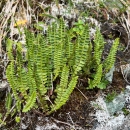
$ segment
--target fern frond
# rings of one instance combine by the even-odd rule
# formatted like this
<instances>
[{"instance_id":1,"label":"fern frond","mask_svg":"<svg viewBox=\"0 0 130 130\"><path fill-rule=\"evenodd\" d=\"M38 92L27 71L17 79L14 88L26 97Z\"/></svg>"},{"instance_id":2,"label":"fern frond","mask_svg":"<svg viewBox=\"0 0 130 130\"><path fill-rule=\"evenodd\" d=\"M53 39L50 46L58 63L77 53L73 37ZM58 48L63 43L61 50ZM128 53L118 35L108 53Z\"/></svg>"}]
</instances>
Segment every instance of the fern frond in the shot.
<instances>
[{"instance_id":1,"label":"fern frond","mask_svg":"<svg viewBox=\"0 0 130 130\"><path fill-rule=\"evenodd\" d=\"M72 42L72 38L74 37L71 36L73 32L69 30L68 30L66 34L65 48L64 51L65 49L65 54L66 60L68 64L70 67L71 68L74 63L74 47L76 45Z\"/></svg>"},{"instance_id":2,"label":"fern frond","mask_svg":"<svg viewBox=\"0 0 130 130\"><path fill-rule=\"evenodd\" d=\"M59 96L59 97L63 94L67 87L68 83L69 72L69 68L66 66L65 65L62 71L60 82L60 85L57 86L55 92L57 92L57 96Z\"/></svg>"},{"instance_id":3,"label":"fern frond","mask_svg":"<svg viewBox=\"0 0 130 130\"><path fill-rule=\"evenodd\" d=\"M46 68L47 79L47 83L46 84L47 88L51 88L52 76L51 76L54 69L54 57L53 59L54 54L50 51L52 48L52 46L49 46L47 51L46 60L46 64L45 68Z\"/></svg>"},{"instance_id":4,"label":"fern frond","mask_svg":"<svg viewBox=\"0 0 130 130\"><path fill-rule=\"evenodd\" d=\"M65 34L66 36L65 28L65 24L63 20L64 19L59 19L58 23L59 22L58 24L59 28L58 26L57 31L59 43L63 42L64 44L65 40Z\"/></svg>"},{"instance_id":5,"label":"fern frond","mask_svg":"<svg viewBox=\"0 0 130 130\"><path fill-rule=\"evenodd\" d=\"M57 36L58 38L57 34L58 36L57 31L57 24L56 23L52 23L52 25L48 27L47 36L47 43L48 45L52 45L53 46L56 42L57 44L58 39Z\"/></svg>"},{"instance_id":6,"label":"fern frond","mask_svg":"<svg viewBox=\"0 0 130 130\"><path fill-rule=\"evenodd\" d=\"M18 100L16 103L16 108L19 113L21 110L21 105L23 101L22 100Z\"/></svg>"},{"instance_id":7,"label":"fern frond","mask_svg":"<svg viewBox=\"0 0 130 130\"><path fill-rule=\"evenodd\" d=\"M86 62L83 68L83 70L87 76L88 75L90 74L90 71L93 67L93 62L92 49L92 44L89 44L88 50L86 56Z\"/></svg>"},{"instance_id":8,"label":"fern frond","mask_svg":"<svg viewBox=\"0 0 130 130\"><path fill-rule=\"evenodd\" d=\"M18 91L21 93L22 96L24 97L24 99L27 99L28 98L27 91L30 88L27 86L27 73L25 69L21 68L21 66L18 66L18 68L19 70L17 71L18 72L17 74L18 74L18 78L17 78L17 85L18 87L17 88L18 88ZM19 71L19 72L18 71Z\"/></svg>"},{"instance_id":9,"label":"fern frond","mask_svg":"<svg viewBox=\"0 0 130 130\"><path fill-rule=\"evenodd\" d=\"M106 59L105 60L103 65L105 73L107 73L113 66L115 62L117 50L118 50L119 40L119 38L116 38L118 39L114 39L116 40L114 41L109 53Z\"/></svg>"},{"instance_id":10,"label":"fern frond","mask_svg":"<svg viewBox=\"0 0 130 130\"><path fill-rule=\"evenodd\" d=\"M35 91L31 93L33 94L31 94L29 99L28 99L26 104L23 109L22 112L26 112L30 110L34 105L36 101L36 92Z\"/></svg>"},{"instance_id":11,"label":"fern frond","mask_svg":"<svg viewBox=\"0 0 130 130\"><path fill-rule=\"evenodd\" d=\"M34 71L34 76L33 76L35 83L35 87L36 85L35 91L37 89L39 93L39 94L43 95L47 92L47 88L45 87L42 77L43 79L43 74L40 73L42 72L39 73L40 70L37 69L39 69L38 66L39 68L38 64L37 67L35 64ZM41 69L41 71L42 71L42 70ZM41 74L41 75L40 76L40 74Z\"/></svg>"},{"instance_id":12,"label":"fern frond","mask_svg":"<svg viewBox=\"0 0 130 130\"><path fill-rule=\"evenodd\" d=\"M17 80L14 69L15 64L14 66L14 61L12 61L8 66L6 70L6 76L10 85L11 89L12 87L13 93L13 94L16 100L20 100L19 99L17 92L17 88L18 90L17 85Z\"/></svg>"},{"instance_id":13,"label":"fern frond","mask_svg":"<svg viewBox=\"0 0 130 130\"><path fill-rule=\"evenodd\" d=\"M60 73L63 66L63 62L61 62L63 59L63 50L64 52L63 48L63 44L61 43L59 44L56 46L55 45L54 59L54 72L55 76L54 79L56 79L56 78L59 74Z\"/></svg>"},{"instance_id":14,"label":"fern frond","mask_svg":"<svg viewBox=\"0 0 130 130\"><path fill-rule=\"evenodd\" d=\"M6 50L8 55L9 60L14 60L14 58L12 54L13 50L12 51L13 45L13 41L9 39L8 38L6 46Z\"/></svg>"},{"instance_id":15,"label":"fern frond","mask_svg":"<svg viewBox=\"0 0 130 130\"><path fill-rule=\"evenodd\" d=\"M102 64L100 64L97 68L97 70L93 80L90 80L90 78L88 84L89 82L89 88L92 89L96 87L96 85L97 87L100 82L101 82L102 74Z\"/></svg>"},{"instance_id":16,"label":"fern frond","mask_svg":"<svg viewBox=\"0 0 130 130\"><path fill-rule=\"evenodd\" d=\"M6 98L6 106L7 112L8 114L11 108L12 100L12 98L10 93L9 92Z\"/></svg>"},{"instance_id":17,"label":"fern frond","mask_svg":"<svg viewBox=\"0 0 130 130\"><path fill-rule=\"evenodd\" d=\"M103 34L101 34L99 29L97 29L94 40L94 58L96 65L99 65L101 62L102 55L104 47L105 41L104 43L104 39L102 35Z\"/></svg>"},{"instance_id":18,"label":"fern frond","mask_svg":"<svg viewBox=\"0 0 130 130\"><path fill-rule=\"evenodd\" d=\"M28 91L27 82L27 75L26 77L27 72L25 68L24 67L24 63L22 53L22 44L18 42L17 44L16 42L17 47L16 45L16 62L15 60L16 64L16 68L15 72L16 70L17 80L17 87L18 85L17 89L18 88L17 90L20 94L21 92L21 94L26 100L27 96L27 89Z\"/></svg>"},{"instance_id":19,"label":"fern frond","mask_svg":"<svg viewBox=\"0 0 130 130\"><path fill-rule=\"evenodd\" d=\"M49 88L51 80L51 79L47 77L51 77L51 73L53 68L53 59L54 47L51 47L54 45L51 43L53 45L48 46L50 45L47 45L46 40L41 34L39 37L38 35L38 41L37 41L39 44L40 45L36 48L39 48L37 55L37 72L40 78L43 82L44 87L45 86L47 85ZM48 40L48 44L50 44L49 42Z\"/></svg>"},{"instance_id":20,"label":"fern frond","mask_svg":"<svg viewBox=\"0 0 130 130\"><path fill-rule=\"evenodd\" d=\"M87 53L89 46L90 42L89 33L89 29L88 25L86 25L84 30L82 34L83 35L78 35L78 37L75 49L75 61L74 70L75 72L73 73L77 74L81 69L82 71L82 67L85 65L87 58Z\"/></svg>"},{"instance_id":21,"label":"fern frond","mask_svg":"<svg viewBox=\"0 0 130 130\"><path fill-rule=\"evenodd\" d=\"M59 92L57 89L57 94L58 94L57 98L55 100L55 104L51 106L51 112L50 110L49 114L53 112L54 111L58 110L62 105L64 105L69 98L70 95L74 89L77 83L78 76L75 76L74 78L73 76L68 86L68 89L67 87L63 93L62 91L62 95L58 93L61 93L62 89L59 89Z\"/></svg>"},{"instance_id":22,"label":"fern frond","mask_svg":"<svg viewBox=\"0 0 130 130\"><path fill-rule=\"evenodd\" d=\"M54 23L52 25L48 27L47 35L46 42L47 40L47 45L45 51L46 51L45 54L46 52L45 58L46 56L46 63L47 69L46 67L47 71L46 70L47 73L47 86L49 87L51 83L51 74L53 67L54 69L54 65L53 61L54 63L54 58L55 44L59 43L58 42L58 36L59 34L57 32L57 25L58 24Z\"/></svg>"},{"instance_id":23,"label":"fern frond","mask_svg":"<svg viewBox=\"0 0 130 130\"><path fill-rule=\"evenodd\" d=\"M29 66L28 64L29 68L33 67L33 62L34 64L33 60L34 62L35 52L34 54L34 49L37 49L35 47L36 39L34 35L34 34L27 30L25 30L26 40L27 54L26 54L28 62L29 62Z\"/></svg>"},{"instance_id":24,"label":"fern frond","mask_svg":"<svg viewBox=\"0 0 130 130\"><path fill-rule=\"evenodd\" d=\"M57 38L57 42L55 42L54 53L54 72L55 76L54 79L56 79L56 78L59 74L60 72L61 74L61 70L66 62L65 53L64 54L65 48L64 49L65 45L65 34L66 36L65 32L65 28L64 23L62 19L59 20L59 25L56 26L58 26L57 31L55 37L56 40Z\"/></svg>"},{"instance_id":25,"label":"fern frond","mask_svg":"<svg viewBox=\"0 0 130 130\"><path fill-rule=\"evenodd\" d=\"M65 65L62 71L60 83L60 88L66 89L66 88L68 84L69 70L69 68Z\"/></svg>"},{"instance_id":26,"label":"fern frond","mask_svg":"<svg viewBox=\"0 0 130 130\"><path fill-rule=\"evenodd\" d=\"M44 75L48 76L47 77L47 84L46 84L48 88L51 86L51 75L54 68L54 60L55 44L59 43L58 42L58 36L59 34L57 32L57 25L58 24L54 23L52 25L48 27L47 35L46 40L46 44L43 50L44 50L44 58L46 58L46 62L44 68L45 72L44 70Z\"/></svg>"}]
</instances>

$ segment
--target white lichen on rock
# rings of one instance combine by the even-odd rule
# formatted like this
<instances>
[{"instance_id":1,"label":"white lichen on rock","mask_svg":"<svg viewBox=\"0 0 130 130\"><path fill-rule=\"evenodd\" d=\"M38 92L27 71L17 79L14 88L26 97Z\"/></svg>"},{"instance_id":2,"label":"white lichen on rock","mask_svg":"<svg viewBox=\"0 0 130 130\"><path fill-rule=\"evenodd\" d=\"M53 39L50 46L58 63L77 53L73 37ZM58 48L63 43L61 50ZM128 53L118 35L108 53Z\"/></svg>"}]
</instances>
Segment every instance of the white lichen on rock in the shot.
<instances>
[{"instance_id":1,"label":"white lichen on rock","mask_svg":"<svg viewBox=\"0 0 130 130\"><path fill-rule=\"evenodd\" d=\"M120 113L119 115L115 117L116 116L110 115L110 114L107 108L106 102L104 101L103 96L102 98L101 96L97 98L95 102L92 102L92 106L94 106L96 105L94 104L98 104L95 106L97 106L99 107L96 107L96 110L95 117L98 122L98 124L95 130L114 130L121 126L122 126L122 125L124 122L125 118L124 114Z\"/></svg>"}]
</instances>

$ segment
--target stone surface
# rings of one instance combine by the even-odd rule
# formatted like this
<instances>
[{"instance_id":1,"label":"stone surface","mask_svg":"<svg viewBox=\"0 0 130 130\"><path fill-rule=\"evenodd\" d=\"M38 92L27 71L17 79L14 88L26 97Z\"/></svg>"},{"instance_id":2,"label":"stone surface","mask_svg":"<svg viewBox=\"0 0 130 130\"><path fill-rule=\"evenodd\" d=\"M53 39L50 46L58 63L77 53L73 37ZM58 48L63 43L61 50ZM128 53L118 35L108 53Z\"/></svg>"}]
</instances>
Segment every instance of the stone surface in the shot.
<instances>
[{"instance_id":1,"label":"stone surface","mask_svg":"<svg viewBox=\"0 0 130 130\"><path fill-rule=\"evenodd\" d=\"M101 96L98 97L95 102L92 102L92 106L94 106L96 111L95 116L95 120L96 118L97 122L96 126L93 127L93 130L130 130L130 114L127 115L127 116L123 114L122 108L124 107L128 108L128 111L130 111L130 107L127 106L130 106L130 87L128 84L126 87L126 90L117 96L110 103L106 103L104 98ZM116 114L116 116L113 115Z\"/></svg>"}]
</instances>

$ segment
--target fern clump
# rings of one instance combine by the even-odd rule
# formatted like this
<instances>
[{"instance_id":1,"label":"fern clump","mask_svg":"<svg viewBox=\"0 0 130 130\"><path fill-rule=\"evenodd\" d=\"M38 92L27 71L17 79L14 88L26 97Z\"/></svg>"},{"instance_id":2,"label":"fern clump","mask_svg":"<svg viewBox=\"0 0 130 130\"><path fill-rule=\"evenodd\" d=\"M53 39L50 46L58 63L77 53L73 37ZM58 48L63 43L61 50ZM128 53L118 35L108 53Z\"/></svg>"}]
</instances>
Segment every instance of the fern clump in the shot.
<instances>
[{"instance_id":1,"label":"fern clump","mask_svg":"<svg viewBox=\"0 0 130 130\"><path fill-rule=\"evenodd\" d=\"M36 35L25 28L26 44L27 52L23 55L21 42L16 43L8 38L7 43L7 51L8 57L10 61L6 71L6 75L9 83L12 90L13 96L16 102L16 107L17 111L27 112L36 106L38 106L42 108L44 112L46 112L49 114L55 111L65 104L69 98L70 95L74 89L80 76L85 74L88 78L89 87L87 88L93 89L95 86L100 88L100 84L104 76L111 68L114 64L118 45L119 43L119 39L115 40L108 56L103 62L102 55L105 43L99 29L97 29L94 40L94 44L91 43L89 32L89 25L82 23L83 30L77 31L78 26L79 25L75 24L76 27L69 29L65 26L63 19L59 19L59 20L48 27L48 31L46 36L40 33ZM16 53L14 56L12 46L16 46L15 51L16 49ZM51 103L45 103L48 99ZM95 70L92 73L91 70ZM54 94L56 96L50 96Z\"/></svg>"}]
</instances>

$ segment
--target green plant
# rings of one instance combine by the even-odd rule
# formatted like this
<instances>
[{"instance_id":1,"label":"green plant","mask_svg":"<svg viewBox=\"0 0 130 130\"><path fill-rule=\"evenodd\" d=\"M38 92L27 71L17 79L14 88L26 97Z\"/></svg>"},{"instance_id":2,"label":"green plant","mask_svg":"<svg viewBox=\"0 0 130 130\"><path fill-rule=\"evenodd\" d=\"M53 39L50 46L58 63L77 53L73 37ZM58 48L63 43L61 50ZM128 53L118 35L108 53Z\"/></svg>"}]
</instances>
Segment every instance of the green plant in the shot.
<instances>
[{"instance_id":1,"label":"green plant","mask_svg":"<svg viewBox=\"0 0 130 130\"><path fill-rule=\"evenodd\" d=\"M114 64L117 47L119 43L119 39L115 40L108 56L103 62L102 60L102 56L104 45L105 43L101 34L99 30L97 29L94 42L94 47L90 41L89 30L88 24L82 24L76 27L76 32L74 28L70 29L70 30L66 28L62 19L58 20L50 26L48 28L47 36L44 36L40 33L36 35L33 33L25 29L26 41L26 45L27 51L25 55L23 55L21 43L17 42L17 43L9 39L7 41L7 52L10 62L7 68L6 72L7 78L13 93L13 97L16 103L16 107L15 107L18 112L22 110L22 112L26 112L33 108L38 106L42 108L45 113L49 114L55 111L65 104L76 85L79 77L83 74L89 77L89 88L92 89L95 87L100 87L99 83L101 83L105 73L109 71ZM11 48L14 44L17 48ZM51 103L46 103L48 99ZM10 104L8 104L8 109L10 108ZM94 54L92 53L94 48ZM93 70L93 72L90 71Z\"/></svg>"},{"instance_id":2,"label":"green plant","mask_svg":"<svg viewBox=\"0 0 130 130\"><path fill-rule=\"evenodd\" d=\"M6 121L5 123L2 119L3 114L1 112L0 115L0 127L2 125L6 125Z\"/></svg>"},{"instance_id":3,"label":"green plant","mask_svg":"<svg viewBox=\"0 0 130 130\"><path fill-rule=\"evenodd\" d=\"M109 53L106 59L104 60L102 60L102 56L104 48L105 43L103 37L100 32L98 28L97 31L95 35L94 44L94 53L91 57L92 49L92 47L90 47L89 53L88 57L89 55L89 61L86 62L90 63L88 67L88 64L87 67L89 70L87 70L87 72L92 69L94 70L93 75L92 74L88 80L90 90L91 89L92 89L97 86L98 88L103 89L106 87L103 85L107 84L107 82L104 78L104 75L109 72L109 70L113 67L115 60L116 53L118 48L119 43L119 39L118 38L114 41ZM90 71L89 73L91 74Z\"/></svg>"},{"instance_id":4,"label":"green plant","mask_svg":"<svg viewBox=\"0 0 130 130\"><path fill-rule=\"evenodd\" d=\"M117 95L117 94L114 90L113 92L108 94L106 98L106 102L111 102Z\"/></svg>"},{"instance_id":5,"label":"green plant","mask_svg":"<svg viewBox=\"0 0 130 130\"><path fill-rule=\"evenodd\" d=\"M74 24L75 26L73 29L74 32L80 34L81 36L84 30L84 22L81 20L77 20L79 21Z\"/></svg>"},{"instance_id":6,"label":"green plant","mask_svg":"<svg viewBox=\"0 0 130 130\"><path fill-rule=\"evenodd\" d=\"M130 113L128 109L124 108L122 110L124 114L124 115L128 115Z\"/></svg>"},{"instance_id":7,"label":"green plant","mask_svg":"<svg viewBox=\"0 0 130 130\"><path fill-rule=\"evenodd\" d=\"M18 115L17 117L16 115L15 120L18 124L19 123L21 119Z\"/></svg>"}]
</instances>

